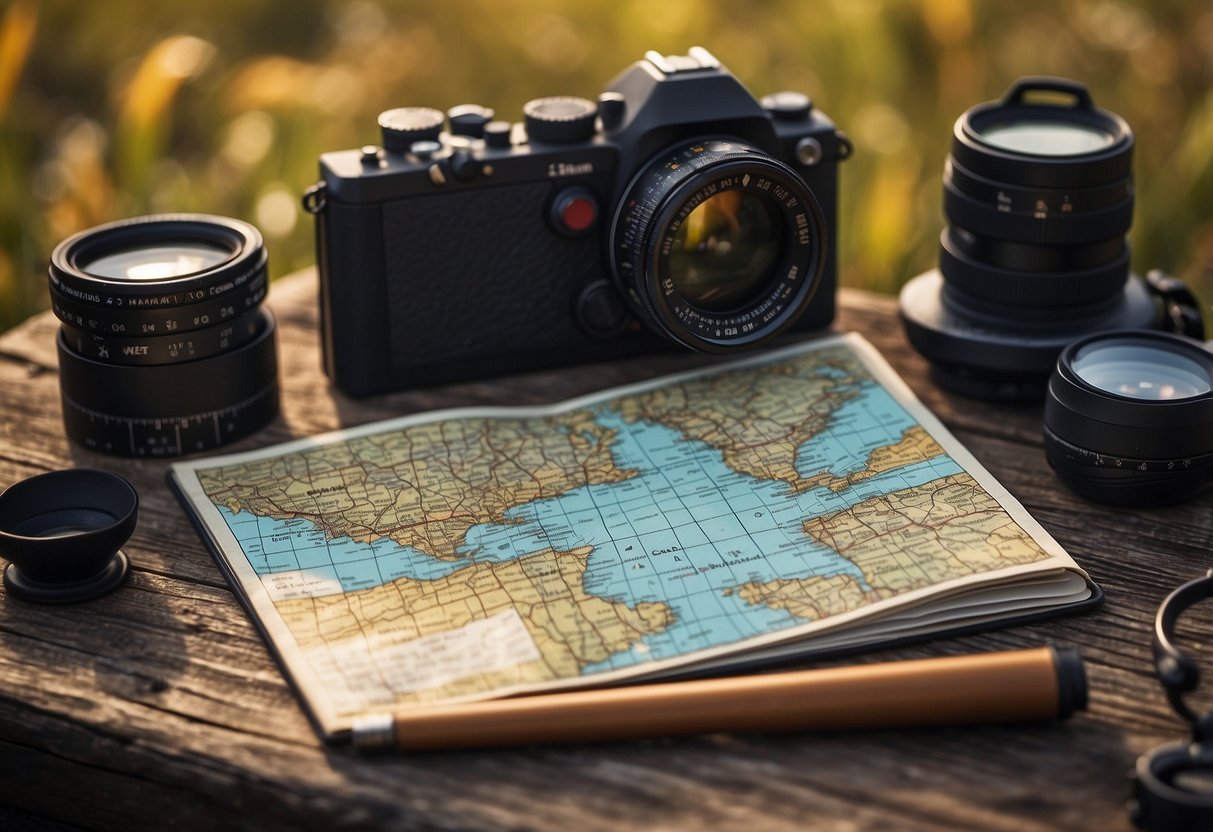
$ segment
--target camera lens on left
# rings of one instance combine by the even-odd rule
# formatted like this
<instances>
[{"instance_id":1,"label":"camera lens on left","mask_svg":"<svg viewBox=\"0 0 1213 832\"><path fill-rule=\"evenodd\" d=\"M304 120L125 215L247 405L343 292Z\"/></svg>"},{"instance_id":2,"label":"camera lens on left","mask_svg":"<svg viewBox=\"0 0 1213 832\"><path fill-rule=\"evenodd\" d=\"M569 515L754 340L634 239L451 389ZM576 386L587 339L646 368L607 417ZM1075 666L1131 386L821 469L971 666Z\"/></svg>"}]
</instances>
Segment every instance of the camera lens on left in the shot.
<instances>
[{"instance_id":1,"label":"camera lens on left","mask_svg":"<svg viewBox=\"0 0 1213 832\"><path fill-rule=\"evenodd\" d=\"M260 233L246 222L207 215L146 216L89 229L66 240L53 251L49 273L52 309L62 324L58 340L61 391L66 432L71 439L91 449L123 456L173 456L207 450L248 435L274 418L279 408L273 317L260 307L268 287L265 251Z\"/></svg>"}]
</instances>

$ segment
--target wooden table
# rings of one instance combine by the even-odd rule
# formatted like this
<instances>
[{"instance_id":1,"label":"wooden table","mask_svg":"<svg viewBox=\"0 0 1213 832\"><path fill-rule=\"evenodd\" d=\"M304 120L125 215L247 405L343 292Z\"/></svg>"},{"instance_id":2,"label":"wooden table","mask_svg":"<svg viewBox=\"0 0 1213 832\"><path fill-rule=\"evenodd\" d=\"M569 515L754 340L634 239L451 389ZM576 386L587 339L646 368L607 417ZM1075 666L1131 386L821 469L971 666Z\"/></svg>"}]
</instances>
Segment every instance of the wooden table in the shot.
<instances>
[{"instance_id":1,"label":"wooden table","mask_svg":"<svg viewBox=\"0 0 1213 832\"><path fill-rule=\"evenodd\" d=\"M47 313L0 337L0 487L51 469L87 465L115 470L132 481L142 496L139 527L126 549L135 566L126 585L102 599L69 607L40 606L0 597L0 805L0 828L193 829L633 829L856 830L863 829L1126 830L1127 774L1138 754L1159 743L1181 740L1186 727L1173 717L1153 676L1148 628L1165 592L1211 565L1213 493L1182 507L1145 511L1109 510L1074 497L1059 484L1041 453L1039 406L990 405L952 397L930 383L925 362L903 340L894 299L844 291L837 326L860 331L876 344L925 402L1107 591L1107 605L1091 614L869 654L850 661L873 661L1065 642L1084 649L1091 688L1091 708L1066 722L1019 727L881 731L827 735L724 735L586 746L374 757L320 743L257 633L163 480L167 462L101 457L69 444L62 430L53 340L56 323ZM690 366L702 358L676 354L352 401L329 387L318 363L314 275L305 272L274 284L269 302L279 316L283 416L237 449L440 406L549 401ZM1213 630L1206 610L1189 615L1206 644Z\"/></svg>"}]
</instances>

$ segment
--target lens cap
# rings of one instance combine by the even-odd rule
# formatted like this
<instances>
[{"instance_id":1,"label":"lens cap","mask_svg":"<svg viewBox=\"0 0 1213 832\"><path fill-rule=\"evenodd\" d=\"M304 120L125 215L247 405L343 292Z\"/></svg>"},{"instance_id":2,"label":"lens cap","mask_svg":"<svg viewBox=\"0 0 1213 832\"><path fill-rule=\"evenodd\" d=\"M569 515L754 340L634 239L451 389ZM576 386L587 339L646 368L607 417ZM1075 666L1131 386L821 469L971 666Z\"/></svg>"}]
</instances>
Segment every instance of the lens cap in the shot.
<instances>
[{"instance_id":1,"label":"lens cap","mask_svg":"<svg viewBox=\"0 0 1213 832\"><path fill-rule=\"evenodd\" d=\"M0 555L10 561L4 572L4 585L10 594L23 600L44 603L70 603L88 600L107 593L122 583L129 570L129 559L120 549L136 528L138 496L133 486L122 477L102 470L72 469L47 473L18 482L0 494Z\"/></svg>"}]
</instances>

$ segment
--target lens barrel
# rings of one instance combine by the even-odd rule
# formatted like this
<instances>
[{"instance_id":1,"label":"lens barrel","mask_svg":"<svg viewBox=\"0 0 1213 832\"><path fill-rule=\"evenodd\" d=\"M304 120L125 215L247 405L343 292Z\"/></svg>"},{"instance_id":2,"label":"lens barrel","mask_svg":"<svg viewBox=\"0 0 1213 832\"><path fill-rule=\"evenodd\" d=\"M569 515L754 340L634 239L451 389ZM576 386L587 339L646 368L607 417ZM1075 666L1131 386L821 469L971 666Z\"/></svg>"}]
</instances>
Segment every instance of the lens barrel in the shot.
<instances>
[{"instance_id":1,"label":"lens barrel","mask_svg":"<svg viewBox=\"0 0 1213 832\"><path fill-rule=\"evenodd\" d=\"M808 306L821 281L827 236L822 212L805 181L788 166L746 144L721 138L687 142L654 158L632 181L616 211L611 232L611 263L616 278L633 311L656 332L693 350L720 353L750 347L774 337L793 323Z\"/></svg>"},{"instance_id":2,"label":"lens barrel","mask_svg":"<svg viewBox=\"0 0 1213 832\"><path fill-rule=\"evenodd\" d=\"M1044 442L1048 461L1068 487L1089 499L1117 505L1142 506L1162 505L1186 499L1213 481L1213 353L1194 340L1163 332L1123 331L1099 334L1081 339L1063 349L1049 382L1044 415Z\"/></svg>"},{"instance_id":3,"label":"lens barrel","mask_svg":"<svg viewBox=\"0 0 1213 832\"><path fill-rule=\"evenodd\" d=\"M1086 334L1115 329L1158 329L1170 324L1160 296L1150 285L1130 275L1130 251L1125 236L1131 225L1133 208L1132 131L1118 115L1096 108L1085 86L1062 78L1021 78L1002 99L972 107L957 120L943 178L943 208L948 225L940 237L939 268L909 281L901 295L902 317L910 342L932 362L933 375L942 385L966 395L991 399L1040 399L1059 352L1069 342Z\"/></svg>"},{"instance_id":4,"label":"lens barrel","mask_svg":"<svg viewBox=\"0 0 1213 832\"><path fill-rule=\"evenodd\" d=\"M123 456L173 456L207 450L246 436L272 420L279 410L274 318L261 307L268 285L266 254L260 232L246 222L208 215L161 215L136 218L93 228L65 240L52 253L49 284L52 310L63 324L57 341L65 427L69 438L90 449Z\"/></svg>"}]
</instances>

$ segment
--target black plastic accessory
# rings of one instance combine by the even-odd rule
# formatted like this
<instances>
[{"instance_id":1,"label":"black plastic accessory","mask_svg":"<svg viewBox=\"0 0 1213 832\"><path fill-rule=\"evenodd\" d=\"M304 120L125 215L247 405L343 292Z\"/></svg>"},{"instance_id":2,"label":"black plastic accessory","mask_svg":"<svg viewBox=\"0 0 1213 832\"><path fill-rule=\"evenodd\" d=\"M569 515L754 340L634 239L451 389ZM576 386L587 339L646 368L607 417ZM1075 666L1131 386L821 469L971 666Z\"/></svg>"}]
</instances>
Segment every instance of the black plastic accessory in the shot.
<instances>
[{"instance_id":1,"label":"black plastic accessory","mask_svg":"<svg viewBox=\"0 0 1213 832\"><path fill-rule=\"evenodd\" d=\"M120 549L135 530L139 499L134 487L121 476L103 470L71 469L46 473L18 482L0 494L0 555L10 561L3 574L7 593L23 600L44 603L68 603L89 600L114 590L125 578L129 569L129 559Z\"/></svg>"},{"instance_id":2,"label":"black plastic accessory","mask_svg":"<svg viewBox=\"0 0 1213 832\"><path fill-rule=\"evenodd\" d=\"M1209 777L1213 772L1213 712L1199 713L1188 704L1185 696L1199 686L1199 669L1194 660L1174 644L1176 622L1183 613L1195 604L1213 597L1213 570L1209 570L1204 577L1186 583L1168 595L1161 604L1155 618L1153 648L1158 678L1174 711L1191 726L1191 739L1187 742L1159 746L1138 759L1133 776L1133 796L1129 803L1130 817L1138 827L1149 832L1175 832L1213 829L1213 791L1194 791L1186 786L1186 775Z\"/></svg>"}]
</instances>

